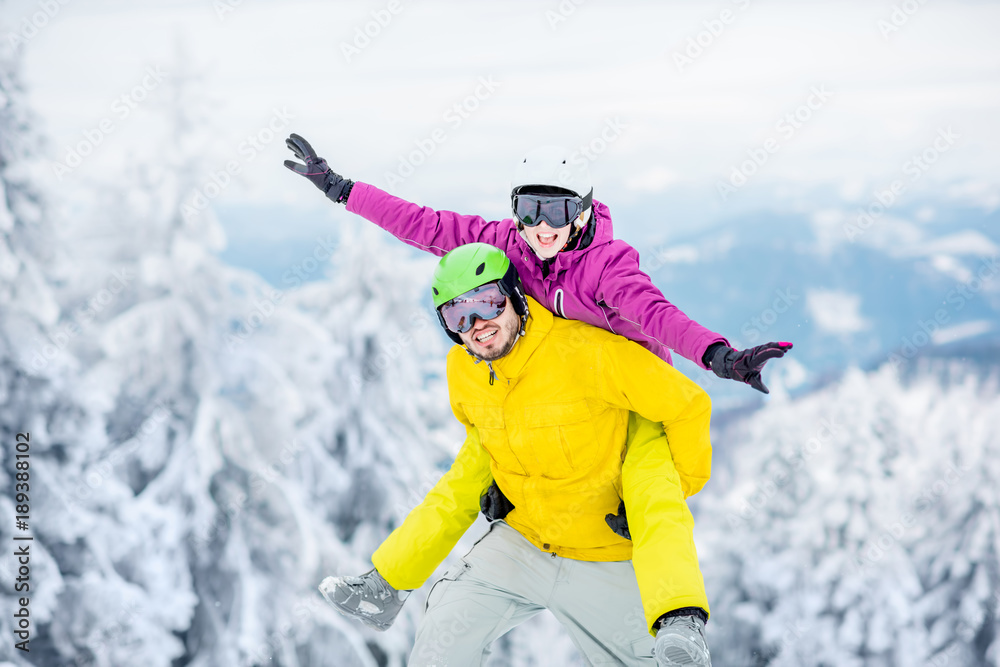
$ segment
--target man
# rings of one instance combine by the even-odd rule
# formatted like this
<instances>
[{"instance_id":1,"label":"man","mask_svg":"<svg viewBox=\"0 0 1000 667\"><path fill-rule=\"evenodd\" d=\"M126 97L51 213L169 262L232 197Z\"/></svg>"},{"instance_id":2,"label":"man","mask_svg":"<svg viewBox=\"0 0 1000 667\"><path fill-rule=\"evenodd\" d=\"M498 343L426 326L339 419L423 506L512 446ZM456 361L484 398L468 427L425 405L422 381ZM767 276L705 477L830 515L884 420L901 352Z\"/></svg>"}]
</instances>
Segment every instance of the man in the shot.
<instances>
[{"instance_id":1,"label":"man","mask_svg":"<svg viewBox=\"0 0 1000 667\"><path fill-rule=\"evenodd\" d=\"M708 607L692 537L693 523L676 468L709 471L711 451L709 439L710 399L699 387L637 343L581 322L556 318L524 293L516 270L501 249L475 242L452 250L440 262L433 281L434 302L442 325L458 345L449 352L447 374L452 408L468 435L450 470L372 557L375 569L362 577L327 578L320 588L337 608L379 627L381 615L394 616L407 590L420 587L475 519L483 496L494 482L514 507L428 594L426 615L420 625L409 665L482 665L494 639L546 608L568 629L581 653L593 664L651 665L654 633L656 665L710 665L704 630ZM625 502L634 534L645 536L635 544L612 530L604 518ZM632 412L657 424L643 433Z\"/></svg>"}]
</instances>

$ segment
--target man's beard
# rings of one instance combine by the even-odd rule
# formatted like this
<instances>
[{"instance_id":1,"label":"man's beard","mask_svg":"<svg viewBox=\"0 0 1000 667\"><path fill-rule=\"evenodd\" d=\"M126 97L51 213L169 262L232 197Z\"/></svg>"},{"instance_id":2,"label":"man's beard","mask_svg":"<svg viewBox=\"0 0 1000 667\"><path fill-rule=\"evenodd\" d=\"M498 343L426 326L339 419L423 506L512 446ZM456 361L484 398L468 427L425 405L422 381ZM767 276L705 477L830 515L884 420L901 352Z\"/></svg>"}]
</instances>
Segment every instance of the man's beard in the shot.
<instances>
[{"instance_id":1,"label":"man's beard","mask_svg":"<svg viewBox=\"0 0 1000 667\"><path fill-rule=\"evenodd\" d=\"M501 358L509 353L519 338L521 323L520 317L512 319L507 325L505 325L497 335L502 335L507 336L507 340L504 346L493 351L482 354L475 352L475 356L483 361L491 362Z\"/></svg>"}]
</instances>

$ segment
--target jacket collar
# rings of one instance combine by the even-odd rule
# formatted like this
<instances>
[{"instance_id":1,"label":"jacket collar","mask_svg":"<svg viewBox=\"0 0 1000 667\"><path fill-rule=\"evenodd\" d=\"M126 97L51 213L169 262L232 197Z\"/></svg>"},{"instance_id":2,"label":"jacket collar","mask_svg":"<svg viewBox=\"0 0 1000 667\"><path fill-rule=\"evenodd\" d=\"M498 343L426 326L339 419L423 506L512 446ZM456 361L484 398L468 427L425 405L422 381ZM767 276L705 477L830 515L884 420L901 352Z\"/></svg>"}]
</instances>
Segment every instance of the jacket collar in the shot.
<instances>
[{"instance_id":1,"label":"jacket collar","mask_svg":"<svg viewBox=\"0 0 1000 667\"><path fill-rule=\"evenodd\" d=\"M521 336L508 354L492 363L493 368L498 378L506 380L518 377L523 371L528 361L552 328L553 324L553 314L531 297L527 296L529 315L525 329L525 334Z\"/></svg>"}]
</instances>

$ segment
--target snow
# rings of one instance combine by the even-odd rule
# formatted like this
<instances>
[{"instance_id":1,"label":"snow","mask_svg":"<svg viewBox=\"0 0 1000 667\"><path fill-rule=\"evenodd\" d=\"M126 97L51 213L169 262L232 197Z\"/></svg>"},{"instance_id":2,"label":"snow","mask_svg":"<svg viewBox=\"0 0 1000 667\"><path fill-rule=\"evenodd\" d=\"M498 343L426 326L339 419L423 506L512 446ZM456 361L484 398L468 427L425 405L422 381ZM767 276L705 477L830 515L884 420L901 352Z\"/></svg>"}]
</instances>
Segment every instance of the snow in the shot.
<instances>
[{"instance_id":1,"label":"snow","mask_svg":"<svg viewBox=\"0 0 1000 667\"><path fill-rule=\"evenodd\" d=\"M905 254L909 256L958 255L971 255L977 257L988 257L1000 253L1000 248L987 237L981 233L974 230L965 230L958 233L945 236L907 247Z\"/></svg>"},{"instance_id":2,"label":"snow","mask_svg":"<svg viewBox=\"0 0 1000 667\"><path fill-rule=\"evenodd\" d=\"M976 336L993 330L994 326L993 322L985 320L977 320L968 322L935 331L931 334L932 342L937 345L941 345L957 341L962 339Z\"/></svg>"},{"instance_id":3,"label":"snow","mask_svg":"<svg viewBox=\"0 0 1000 667\"><path fill-rule=\"evenodd\" d=\"M930 257L933 268L960 283L967 283L974 278L974 273L957 258L951 255L936 254Z\"/></svg>"},{"instance_id":4,"label":"snow","mask_svg":"<svg viewBox=\"0 0 1000 667\"><path fill-rule=\"evenodd\" d=\"M764 664L893 665L929 664L942 654L951 656L949 664L998 665L996 601L1000 599L1000 509L994 489L1000 458L998 377L973 375L954 361L934 366L925 365L908 381L897 377L890 365L868 374L852 369L841 383L785 403L769 403L764 409L725 428L714 440L735 440L735 455L698 497L696 535L712 556L703 566L713 612L707 633L718 664L741 664L747 655L770 656ZM784 463L789 475L773 485L775 463ZM803 631L788 632L791 623Z\"/></svg>"},{"instance_id":5,"label":"snow","mask_svg":"<svg viewBox=\"0 0 1000 667\"><path fill-rule=\"evenodd\" d=\"M806 308L814 320L818 328L832 334L851 334L863 331L870 327L870 323L864 319L860 312L861 300L860 295L845 292L837 290L815 289L809 289L806 293Z\"/></svg>"},{"instance_id":6,"label":"snow","mask_svg":"<svg viewBox=\"0 0 1000 667\"><path fill-rule=\"evenodd\" d=\"M848 215L849 222L864 229L864 234L855 237L857 243L869 247L883 251L891 255L898 255L903 254L903 250L919 244L926 236L926 232L923 227L909 220L887 213L881 217L873 218L873 222L869 223L858 215L859 210ZM859 226L864 223L868 223L867 229Z\"/></svg>"}]
</instances>

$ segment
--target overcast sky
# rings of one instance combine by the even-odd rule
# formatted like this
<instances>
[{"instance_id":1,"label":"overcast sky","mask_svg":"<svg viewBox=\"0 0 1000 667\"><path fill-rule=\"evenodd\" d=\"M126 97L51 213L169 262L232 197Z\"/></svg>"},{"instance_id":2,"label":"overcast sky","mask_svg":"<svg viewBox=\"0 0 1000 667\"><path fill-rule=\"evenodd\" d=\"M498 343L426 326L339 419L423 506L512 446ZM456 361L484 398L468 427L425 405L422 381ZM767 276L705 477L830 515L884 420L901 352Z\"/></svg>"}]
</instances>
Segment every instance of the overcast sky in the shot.
<instances>
[{"instance_id":1,"label":"overcast sky","mask_svg":"<svg viewBox=\"0 0 1000 667\"><path fill-rule=\"evenodd\" d=\"M343 3L240 0L114 2L68 2L24 41L30 101L44 122L53 168L107 118L112 130L67 179L114 175L132 155L148 156L165 89L150 73L169 79L184 68L203 77L214 135L205 145L210 165L239 161L240 179L217 198L216 205L321 206L321 198L282 167L286 131L302 133L342 174L440 208L504 215L511 167L525 150L542 142L591 147L597 195L634 205L646 198L682 196L717 214L745 205L770 205L826 187L850 205L862 205L906 171L907 161L938 144L938 155L907 192L951 198L995 208L1000 202L1000 78L1000 4L980 2L767 2L752 0L705 2L443 2L412 0ZM41 3L18 2L4 9L4 33L25 35L23 18L41 11ZM733 183L733 168L753 173L729 196L720 192L720 183ZM281 130L258 151L241 144L251 135L268 139L268 124Z\"/></svg>"}]
</instances>

